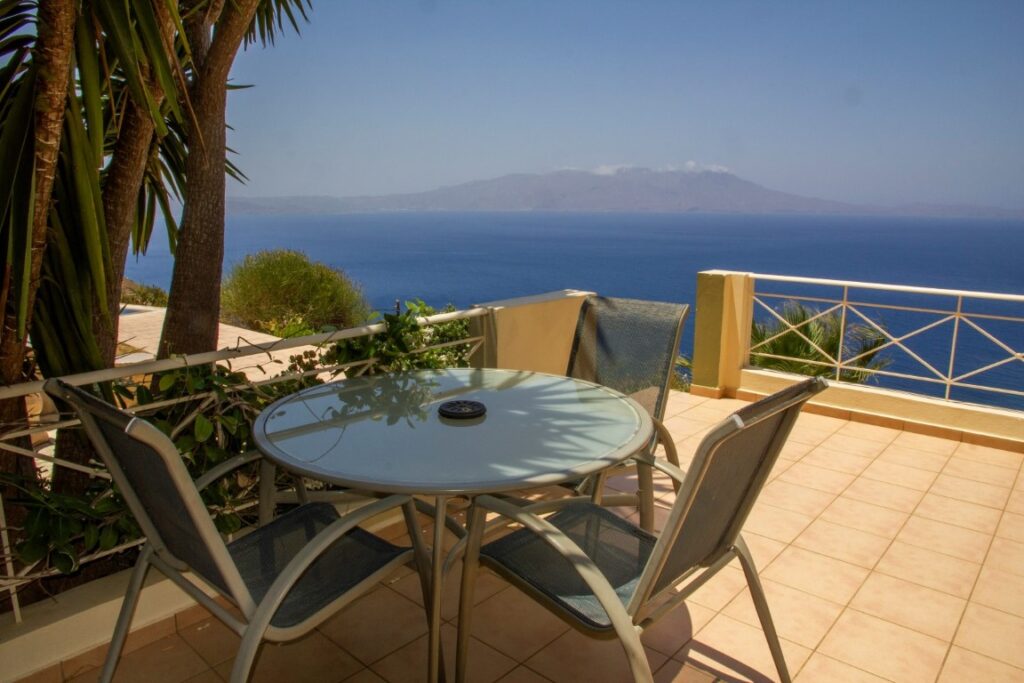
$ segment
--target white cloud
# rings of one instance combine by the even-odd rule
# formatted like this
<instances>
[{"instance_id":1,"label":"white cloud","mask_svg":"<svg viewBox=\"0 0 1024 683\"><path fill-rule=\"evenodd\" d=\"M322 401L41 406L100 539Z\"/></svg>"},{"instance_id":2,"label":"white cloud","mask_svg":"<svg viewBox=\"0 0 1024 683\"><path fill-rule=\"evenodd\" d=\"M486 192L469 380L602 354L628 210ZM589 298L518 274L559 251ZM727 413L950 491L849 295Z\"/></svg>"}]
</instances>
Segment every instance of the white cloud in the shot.
<instances>
[{"instance_id":1,"label":"white cloud","mask_svg":"<svg viewBox=\"0 0 1024 683\"><path fill-rule=\"evenodd\" d=\"M623 170L628 170L636 167L630 164L604 164L592 169L591 172L596 175L602 175L607 176L614 175Z\"/></svg>"}]
</instances>

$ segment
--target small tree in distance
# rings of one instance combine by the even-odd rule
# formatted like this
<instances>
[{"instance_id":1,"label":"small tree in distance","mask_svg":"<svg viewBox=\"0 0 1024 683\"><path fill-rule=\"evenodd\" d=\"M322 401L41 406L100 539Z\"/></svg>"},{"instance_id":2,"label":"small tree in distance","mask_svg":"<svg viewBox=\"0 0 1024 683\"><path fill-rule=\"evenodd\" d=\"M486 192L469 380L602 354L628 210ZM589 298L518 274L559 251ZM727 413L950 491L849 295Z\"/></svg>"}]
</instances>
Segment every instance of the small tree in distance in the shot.
<instances>
[{"instance_id":1,"label":"small tree in distance","mask_svg":"<svg viewBox=\"0 0 1024 683\"><path fill-rule=\"evenodd\" d=\"M282 337L299 336L313 333L327 326L342 328L360 325L368 319L370 310L359 288L341 271L319 262L312 262L303 252L278 248L247 255L242 262L236 265L224 282L221 299L222 318L224 322Z\"/></svg>"}]
</instances>

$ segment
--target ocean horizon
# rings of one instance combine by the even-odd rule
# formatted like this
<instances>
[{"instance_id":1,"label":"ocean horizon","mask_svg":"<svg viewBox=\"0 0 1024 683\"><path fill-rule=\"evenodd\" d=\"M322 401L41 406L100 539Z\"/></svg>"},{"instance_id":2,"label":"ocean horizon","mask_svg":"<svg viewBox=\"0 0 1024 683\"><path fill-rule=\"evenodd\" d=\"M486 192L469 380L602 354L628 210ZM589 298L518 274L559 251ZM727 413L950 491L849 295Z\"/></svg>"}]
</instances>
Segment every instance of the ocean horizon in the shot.
<instances>
[{"instance_id":1,"label":"ocean horizon","mask_svg":"<svg viewBox=\"0 0 1024 683\"><path fill-rule=\"evenodd\" d=\"M379 311L393 310L395 302L419 298L438 309L450 303L458 307L563 289L589 290L605 295L695 304L697 272L713 269L1024 295L1024 220L789 215L600 213L443 213L437 212L322 215L229 215L226 224L224 276L249 253L278 248L295 249L342 271L362 289L369 303ZM169 287L173 265L162 229L157 228L147 254L127 262L126 277L141 283ZM681 348L685 354L692 350L693 320L690 316ZM1003 382L1024 386L1014 368ZM1004 333L1022 335L1024 331L1010 327ZM939 355L940 341L929 341ZM995 352L979 346L978 353Z\"/></svg>"}]
</instances>

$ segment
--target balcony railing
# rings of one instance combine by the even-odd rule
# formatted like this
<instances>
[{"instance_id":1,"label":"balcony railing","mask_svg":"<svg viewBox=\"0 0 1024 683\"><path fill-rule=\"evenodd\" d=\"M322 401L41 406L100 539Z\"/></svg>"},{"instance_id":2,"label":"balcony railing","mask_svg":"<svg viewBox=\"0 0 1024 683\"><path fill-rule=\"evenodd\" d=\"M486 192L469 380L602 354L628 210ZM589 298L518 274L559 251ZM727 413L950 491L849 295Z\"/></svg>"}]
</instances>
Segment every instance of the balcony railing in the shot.
<instances>
[{"instance_id":1,"label":"balcony railing","mask_svg":"<svg viewBox=\"0 0 1024 683\"><path fill-rule=\"evenodd\" d=\"M146 386L155 374L186 368L220 364L247 374L252 381L228 389L238 391L309 376L343 373L349 376L361 375L378 363L378 358L372 357L346 363L326 365L316 362L301 371L283 372L272 376L266 369L268 365L282 364L281 358L311 348L325 348L342 341L373 336L387 331L384 322L326 333L280 340L265 344L247 344L241 339L236 347L211 352L133 364L66 377L65 381L75 385L114 382L129 386ZM0 438L0 450L33 460L51 473L55 467L69 468L96 478L109 479L109 475L100 464L79 464L50 455L52 440L48 435L59 429L79 425L78 419L63 419L43 409L30 416L28 425L5 425ZM21 622L21 608L18 595L18 589L29 583L58 573L56 569L41 567L41 561L21 566L17 561L4 512L4 500L0 494L0 547L3 553L0 568L0 590L9 592L15 621ZM470 335L458 340L429 345L409 351L413 355L455 346L465 346L467 357L477 363L484 352L485 335ZM189 395L135 406L134 410L145 413L186 402L197 406L193 415L203 409L204 403L216 400L212 392ZM480 318L491 313L488 309L478 307L460 311L448 312L418 319L419 326L426 327L461 320ZM0 400L36 397L39 405L45 405L41 381L0 387ZM142 543L145 539L136 539L108 549L82 556L77 562L82 565L125 551ZM34 444L31 450L14 442L27 439ZM255 499L232 509L236 511L256 505Z\"/></svg>"},{"instance_id":2,"label":"balcony railing","mask_svg":"<svg viewBox=\"0 0 1024 683\"><path fill-rule=\"evenodd\" d=\"M829 369L833 378L839 380L854 375L884 387L908 390L928 395L1018 409L1024 407L1024 295L994 293L759 274L749 274L754 283L753 321L770 324L775 333L748 349L752 364L761 365L768 359ZM799 358L776 353L779 338L795 335L813 351L811 358ZM837 323L838 343L827 348L809 332L828 318ZM858 328L876 337L877 343L868 349L848 343L851 330ZM795 322L786 313L787 302L799 303L809 315ZM865 366L864 361L870 357L883 361L874 367Z\"/></svg>"}]
</instances>

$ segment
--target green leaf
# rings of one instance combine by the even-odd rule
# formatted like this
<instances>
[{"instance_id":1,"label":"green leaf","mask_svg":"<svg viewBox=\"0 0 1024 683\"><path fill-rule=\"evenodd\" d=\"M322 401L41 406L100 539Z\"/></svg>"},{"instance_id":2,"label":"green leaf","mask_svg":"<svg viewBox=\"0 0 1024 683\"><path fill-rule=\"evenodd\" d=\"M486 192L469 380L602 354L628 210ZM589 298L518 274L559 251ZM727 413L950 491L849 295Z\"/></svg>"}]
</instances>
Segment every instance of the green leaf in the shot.
<instances>
[{"instance_id":1,"label":"green leaf","mask_svg":"<svg viewBox=\"0 0 1024 683\"><path fill-rule=\"evenodd\" d=\"M83 551L90 552L98 543L100 534L99 529L95 524L88 524L85 528L83 534Z\"/></svg>"},{"instance_id":2,"label":"green leaf","mask_svg":"<svg viewBox=\"0 0 1024 683\"><path fill-rule=\"evenodd\" d=\"M53 552L50 557L51 563L57 570L64 574L69 574L75 571L78 566L78 557L71 548L66 546L61 549Z\"/></svg>"},{"instance_id":3,"label":"green leaf","mask_svg":"<svg viewBox=\"0 0 1024 683\"><path fill-rule=\"evenodd\" d=\"M49 549L48 544L36 539L30 539L16 545L15 552L20 562L24 564L31 564L37 562L46 556Z\"/></svg>"},{"instance_id":4,"label":"green leaf","mask_svg":"<svg viewBox=\"0 0 1024 683\"><path fill-rule=\"evenodd\" d=\"M177 380L177 373L169 373L171 374L166 374L161 377L159 383L159 388L161 392L166 392L172 387L173 387Z\"/></svg>"},{"instance_id":5,"label":"green leaf","mask_svg":"<svg viewBox=\"0 0 1024 683\"><path fill-rule=\"evenodd\" d=\"M99 537L99 546L100 550L104 551L112 549L117 545L118 537L117 530L112 526L104 526L100 532Z\"/></svg>"},{"instance_id":6,"label":"green leaf","mask_svg":"<svg viewBox=\"0 0 1024 683\"><path fill-rule=\"evenodd\" d=\"M196 440L201 443L209 439L212 435L214 431L214 425L204 416L200 414L196 418L194 425L194 432Z\"/></svg>"}]
</instances>

